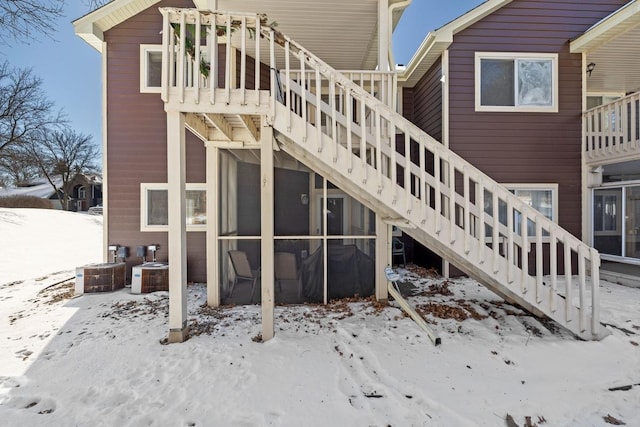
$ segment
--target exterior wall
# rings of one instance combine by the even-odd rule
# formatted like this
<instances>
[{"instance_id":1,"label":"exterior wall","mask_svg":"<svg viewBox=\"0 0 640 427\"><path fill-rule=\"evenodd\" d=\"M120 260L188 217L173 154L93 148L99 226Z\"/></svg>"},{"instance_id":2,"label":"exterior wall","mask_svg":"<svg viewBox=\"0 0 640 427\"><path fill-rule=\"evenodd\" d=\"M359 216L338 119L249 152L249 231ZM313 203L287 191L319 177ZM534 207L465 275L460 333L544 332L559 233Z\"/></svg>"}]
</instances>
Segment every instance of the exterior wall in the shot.
<instances>
[{"instance_id":1,"label":"exterior wall","mask_svg":"<svg viewBox=\"0 0 640 427\"><path fill-rule=\"evenodd\" d=\"M438 141L442 141L442 124L443 120L442 115L442 85L441 81L442 71L441 63L437 61L410 91L413 104L410 110L412 114L411 120L415 123L423 130Z\"/></svg>"},{"instance_id":2,"label":"exterior wall","mask_svg":"<svg viewBox=\"0 0 640 427\"><path fill-rule=\"evenodd\" d=\"M108 31L105 35L107 58L107 154L108 182L105 191L109 191L109 232L107 244L114 243L128 247L134 255L136 246L157 243L161 245L157 255L158 261L167 261L167 232L140 232L140 182L161 183L167 182L166 135L166 113L159 93L139 93L140 59L139 44L161 44L162 15L158 12L158 7L175 7L194 8L192 0L164 0ZM206 281L206 232L187 232L188 281ZM206 151L202 142L187 131L186 145L187 181L191 183L206 182ZM225 45L220 45L218 52L218 75L220 85L224 85L225 71ZM253 58L247 57L246 88L254 88L255 62ZM268 90L270 82L269 66L262 64L260 87ZM128 263L129 268L141 261L132 256ZM240 79L237 75L235 84L239 86ZM237 56L237 64L240 69L240 58Z\"/></svg>"},{"instance_id":3,"label":"exterior wall","mask_svg":"<svg viewBox=\"0 0 640 427\"><path fill-rule=\"evenodd\" d=\"M581 56L569 53L569 41L583 32L599 20L618 8L627 1L580 0L554 1L521 0L513 2L456 35L449 52L450 68L450 148L499 182L506 183L559 183L559 203L558 218L560 225L577 236L581 236L581 113L582 109ZM559 111L555 113L503 113L474 111L474 53L481 52L534 52L559 54Z\"/></svg>"},{"instance_id":4,"label":"exterior wall","mask_svg":"<svg viewBox=\"0 0 640 427\"><path fill-rule=\"evenodd\" d=\"M105 33L107 45L107 154L108 182L103 191L108 191L109 227L108 241L103 244L116 243L130 248L129 267L140 262L135 256L135 246L157 243L161 245L157 255L158 261L167 261L167 232L140 232L140 182L167 182L166 137L166 113L159 93L140 93L139 87L140 63L140 44L161 44L162 18L157 7L194 7L192 2L187 0L162 1ZM206 278L205 232L188 232L188 280L203 282ZM187 132L187 182L205 182L205 149L202 142Z\"/></svg>"},{"instance_id":5,"label":"exterior wall","mask_svg":"<svg viewBox=\"0 0 640 427\"><path fill-rule=\"evenodd\" d=\"M558 222L575 236L580 236L582 231L581 192L581 157L582 67L581 56L569 54L569 41L628 1L623 0L611 1L598 0L572 1L516 0L454 36L454 41L449 50L449 147L494 179L503 183L558 183ZM475 112L474 52L518 52L559 53L559 112L553 113ZM403 94L403 109L405 116L436 139L442 140L442 119L441 64L438 60L413 88L405 88ZM424 254L415 253L415 261L419 263L431 252L416 245ZM459 273L452 267L452 275Z\"/></svg>"}]
</instances>

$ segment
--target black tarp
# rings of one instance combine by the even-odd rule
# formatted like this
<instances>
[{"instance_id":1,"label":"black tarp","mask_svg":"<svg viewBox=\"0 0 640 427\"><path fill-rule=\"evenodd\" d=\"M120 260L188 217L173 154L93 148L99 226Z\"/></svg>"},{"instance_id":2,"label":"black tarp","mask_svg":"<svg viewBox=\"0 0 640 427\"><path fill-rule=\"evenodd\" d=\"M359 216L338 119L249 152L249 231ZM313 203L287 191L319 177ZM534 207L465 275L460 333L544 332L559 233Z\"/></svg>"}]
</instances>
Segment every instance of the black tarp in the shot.
<instances>
[{"instance_id":1,"label":"black tarp","mask_svg":"<svg viewBox=\"0 0 640 427\"><path fill-rule=\"evenodd\" d=\"M354 245L328 245L328 299L351 297L358 295L364 297L373 295L375 287L375 262L371 258ZM323 287L324 275L322 246L302 262L301 275L304 296L307 300L315 302L323 302Z\"/></svg>"}]
</instances>

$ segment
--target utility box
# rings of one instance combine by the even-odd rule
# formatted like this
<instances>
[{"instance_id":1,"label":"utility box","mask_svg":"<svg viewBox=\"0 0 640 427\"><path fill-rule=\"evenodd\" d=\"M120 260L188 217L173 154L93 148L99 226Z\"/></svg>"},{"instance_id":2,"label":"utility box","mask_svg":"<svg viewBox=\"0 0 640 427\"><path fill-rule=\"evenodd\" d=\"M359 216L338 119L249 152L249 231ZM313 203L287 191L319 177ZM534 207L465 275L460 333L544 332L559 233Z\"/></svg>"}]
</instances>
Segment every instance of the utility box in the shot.
<instances>
[{"instance_id":1,"label":"utility box","mask_svg":"<svg viewBox=\"0 0 640 427\"><path fill-rule=\"evenodd\" d=\"M135 294L148 293L158 291L169 291L169 267L168 263L160 262L149 262L132 267L132 272L131 293Z\"/></svg>"},{"instance_id":2,"label":"utility box","mask_svg":"<svg viewBox=\"0 0 640 427\"><path fill-rule=\"evenodd\" d=\"M86 293L90 293L111 292L125 287L126 279L126 263L98 263L96 264L91 264L76 268L75 287L75 294L80 295Z\"/></svg>"}]
</instances>

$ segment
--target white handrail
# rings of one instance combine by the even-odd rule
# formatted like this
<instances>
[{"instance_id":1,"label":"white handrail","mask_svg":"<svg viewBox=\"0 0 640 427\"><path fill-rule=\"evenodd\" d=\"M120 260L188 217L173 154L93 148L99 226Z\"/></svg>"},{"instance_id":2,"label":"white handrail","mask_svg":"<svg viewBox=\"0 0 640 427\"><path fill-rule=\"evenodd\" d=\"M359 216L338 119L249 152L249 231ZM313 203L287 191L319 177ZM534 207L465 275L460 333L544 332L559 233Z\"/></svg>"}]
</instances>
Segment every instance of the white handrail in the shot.
<instances>
[{"instance_id":1,"label":"white handrail","mask_svg":"<svg viewBox=\"0 0 640 427\"><path fill-rule=\"evenodd\" d=\"M163 15L163 99L170 104L194 103L205 98L193 93L201 88L210 91L209 102L244 105L251 95L259 101L261 91L270 90L270 119L272 123L281 117L283 125L279 131L289 135L289 139L319 158L327 158L327 164L350 182L367 191L370 197L392 209L415 228L423 230L438 240L447 237L446 245L459 248L459 258L499 280L502 286L557 319L556 310L569 322L574 318L574 304L578 304L581 333L588 329L595 336L599 334L597 267L601 264L598 253L526 203L393 110L388 99L390 81L387 74L374 72L350 73L347 77L334 69L293 40L268 25L264 15L213 12L190 9L160 8ZM260 87L260 77L255 75L255 88L247 89L245 78L248 57L261 58L260 49L269 50L270 88ZM197 38L196 54L189 53L190 24L207 30L207 37ZM201 67L191 58L208 57L210 73L199 86ZM239 50L240 77L233 72L231 49ZM558 284L558 274L565 278L564 295ZM225 45L225 55L217 55L217 44ZM585 278L590 268L592 285L587 287ZM255 65L256 75L268 66ZM304 130L294 127L302 119ZM223 82L216 82L218 75L225 77ZM628 135L638 135L638 130L632 130ZM609 132L607 137L612 139L616 132ZM542 275L550 272L550 281ZM262 37L269 43L259 43Z\"/></svg>"},{"instance_id":2,"label":"white handrail","mask_svg":"<svg viewBox=\"0 0 640 427\"><path fill-rule=\"evenodd\" d=\"M587 110L583 115L585 139L584 144L585 157L587 161L593 163L615 159L633 154L640 154L640 91L603 105Z\"/></svg>"}]
</instances>

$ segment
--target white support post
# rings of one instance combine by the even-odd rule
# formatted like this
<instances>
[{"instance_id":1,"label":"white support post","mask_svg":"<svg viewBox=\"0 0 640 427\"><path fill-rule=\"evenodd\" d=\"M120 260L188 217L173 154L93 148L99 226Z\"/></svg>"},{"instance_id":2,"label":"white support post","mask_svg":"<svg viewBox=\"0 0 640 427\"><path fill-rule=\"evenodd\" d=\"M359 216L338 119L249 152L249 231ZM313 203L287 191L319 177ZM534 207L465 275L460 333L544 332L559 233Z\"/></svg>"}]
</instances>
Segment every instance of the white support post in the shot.
<instances>
[{"instance_id":1,"label":"white support post","mask_svg":"<svg viewBox=\"0 0 640 427\"><path fill-rule=\"evenodd\" d=\"M391 244L392 226L384 222L379 215L376 215L376 226L375 257L376 261L375 268L375 292L377 301L388 301L388 287L385 269L387 266L391 266L392 262L391 251L392 251Z\"/></svg>"},{"instance_id":2,"label":"white support post","mask_svg":"<svg viewBox=\"0 0 640 427\"><path fill-rule=\"evenodd\" d=\"M219 148L213 144L205 143L206 149L206 188L207 192L206 205L207 218L206 231L207 273L207 305L217 307L220 305L220 267L219 244L218 240L219 232L219 213L218 209L219 199Z\"/></svg>"},{"instance_id":3,"label":"white support post","mask_svg":"<svg viewBox=\"0 0 640 427\"><path fill-rule=\"evenodd\" d=\"M274 171L273 148L273 128L268 127L263 118L261 137L261 217L261 272L262 338L265 341L274 337Z\"/></svg>"},{"instance_id":4,"label":"white support post","mask_svg":"<svg viewBox=\"0 0 640 427\"><path fill-rule=\"evenodd\" d=\"M378 0L378 62L379 70L385 72L389 70L389 43L391 30L389 26L390 19L389 18L389 0Z\"/></svg>"},{"instance_id":5,"label":"white support post","mask_svg":"<svg viewBox=\"0 0 640 427\"><path fill-rule=\"evenodd\" d=\"M187 281L186 260L187 249L186 244L186 167L185 144L185 123L184 114L177 112L167 112L167 136L168 222L169 280L169 328L168 343L184 342L188 337L187 314L187 292L186 285Z\"/></svg>"}]
</instances>

